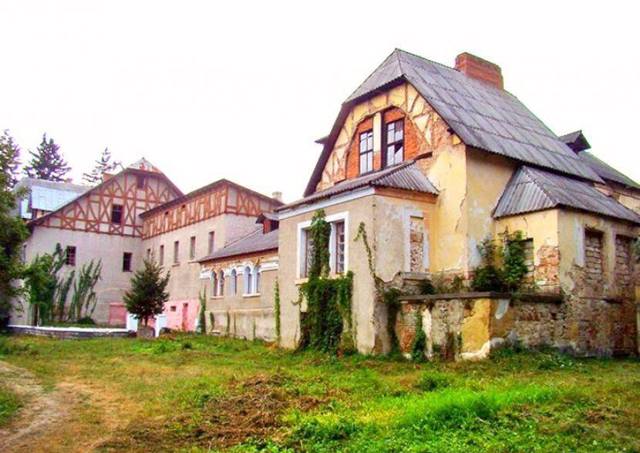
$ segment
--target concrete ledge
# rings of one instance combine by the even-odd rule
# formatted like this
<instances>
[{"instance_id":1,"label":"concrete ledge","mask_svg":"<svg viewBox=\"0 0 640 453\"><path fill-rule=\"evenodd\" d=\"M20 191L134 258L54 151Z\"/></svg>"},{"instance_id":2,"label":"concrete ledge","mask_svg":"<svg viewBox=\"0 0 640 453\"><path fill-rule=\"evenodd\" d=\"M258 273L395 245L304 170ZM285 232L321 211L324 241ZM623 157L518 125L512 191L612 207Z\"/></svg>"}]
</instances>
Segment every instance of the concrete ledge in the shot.
<instances>
[{"instance_id":1,"label":"concrete ledge","mask_svg":"<svg viewBox=\"0 0 640 453\"><path fill-rule=\"evenodd\" d=\"M437 294L429 295L410 295L400 296L398 300L402 303L412 303L429 302L439 300L470 299L513 299L517 301L537 302L546 303L561 303L563 299L561 294L548 294L528 293L518 294L516 298L512 293L491 292L466 292L462 293Z\"/></svg>"},{"instance_id":2,"label":"concrete ledge","mask_svg":"<svg viewBox=\"0 0 640 453\"><path fill-rule=\"evenodd\" d=\"M79 327L52 327L40 326L18 325L9 325L8 329L11 333L25 335L42 336L61 339L83 339L103 337L127 337L131 335L135 335L135 333L130 332L126 329L116 328L101 328L89 327L85 328Z\"/></svg>"}]
</instances>

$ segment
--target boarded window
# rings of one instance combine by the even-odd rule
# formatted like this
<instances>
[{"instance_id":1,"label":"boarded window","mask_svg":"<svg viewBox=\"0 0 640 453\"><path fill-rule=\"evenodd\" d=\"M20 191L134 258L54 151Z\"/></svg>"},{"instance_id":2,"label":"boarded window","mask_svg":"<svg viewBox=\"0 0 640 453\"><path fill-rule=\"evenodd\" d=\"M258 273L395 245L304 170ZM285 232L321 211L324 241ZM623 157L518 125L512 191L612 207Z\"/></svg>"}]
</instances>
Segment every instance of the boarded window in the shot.
<instances>
[{"instance_id":1,"label":"boarded window","mask_svg":"<svg viewBox=\"0 0 640 453\"><path fill-rule=\"evenodd\" d=\"M595 230L585 230L585 268L587 281L590 283L599 283L602 281L604 268L603 263L603 233Z\"/></svg>"},{"instance_id":2,"label":"boarded window","mask_svg":"<svg viewBox=\"0 0 640 453\"><path fill-rule=\"evenodd\" d=\"M632 239L629 237L618 235L617 234L615 242L615 256L616 260L615 265L616 282L621 285L626 286L631 283L632 271Z\"/></svg>"},{"instance_id":3,"label":"boarded window","mask_svg":"<svg viewBox=\"0 0 640 453\"><path fill-rule=\"evenodd\" d=\"M128 252L124 252L123 255L122 268L123 272L129 272L131 271L132 257L132 253Z\"/></svg>"},{"instance_id":4,"label":"boarded window","mask_svg":"<svg viewBox=\"0 0 640 453\"><path fill-rule=\"evenodd\" d=\"M71 266L75 266L76 264L76 247L74 246L67 246L66 249L65 260L65 264Z\"/></svg>"},{"instance_id":5,"label":"boarded window","mask_svg":"<svg viewBox=\"0 0 640 453\"><path fill-rule=\"evenodd\" d=\"M410 219L409 243L410 253L410 272L424 272L424 221L422 217L412 217Z\"/></svg>"}]
</instances>

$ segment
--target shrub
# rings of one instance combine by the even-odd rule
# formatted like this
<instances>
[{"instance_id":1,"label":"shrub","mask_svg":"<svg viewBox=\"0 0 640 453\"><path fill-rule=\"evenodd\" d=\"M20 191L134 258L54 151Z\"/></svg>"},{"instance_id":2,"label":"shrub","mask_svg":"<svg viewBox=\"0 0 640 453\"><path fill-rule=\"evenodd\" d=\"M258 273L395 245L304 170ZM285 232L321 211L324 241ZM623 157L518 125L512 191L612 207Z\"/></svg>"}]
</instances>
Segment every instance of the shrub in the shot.
<instances>
[{"instance_id":1,"label":"shrub","mask_svg":"<svg viewBox=\"0 0 640 453\"><path fill-rule=\"evenodd\" d=\"M438 372L430 372L421 376L421 377L415 386L419 389L426 392L431 392L443 389L450 386L452 378L448 375Z\"/></svg>"},{"instance_id":2,"label":"shrub","mask_svg":"<svg viewBox=\"0 0 640 453\"><path fill-rule=\"evenodd\" d=\"M96 323L94 319L89 316L84 316L77 320L77 324L84 325L96 325Z\"/></svg>"}]
</instances>

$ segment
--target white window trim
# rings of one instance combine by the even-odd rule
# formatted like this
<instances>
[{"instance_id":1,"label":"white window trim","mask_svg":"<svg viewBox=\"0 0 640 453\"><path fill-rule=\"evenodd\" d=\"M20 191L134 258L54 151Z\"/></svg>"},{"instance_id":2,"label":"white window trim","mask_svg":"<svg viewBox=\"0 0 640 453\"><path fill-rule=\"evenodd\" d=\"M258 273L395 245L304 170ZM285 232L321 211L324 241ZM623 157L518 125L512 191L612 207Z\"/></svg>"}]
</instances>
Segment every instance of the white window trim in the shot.
<instances>
[{"instance_id":1,"label":"white window trim","mask_svg":"<svg viewBox=\"0 0 640 453\"><path fill-rule=\"evenodd\" d=\"M405 209L403 218L404 240L404 272L411 272L411 242L410 238L411 218L419 218L423 220L425 215L423 211L409 209ZM429 231L425 228L423 228L424 235L423 246L423 262L422 264L424 271L429 271L430 266L429 257Z\"/></svg>"},{"instance_id":2,"label":"white window trim","mask_svg":"<svg viewBox=\"0 0 640 453\"><path fill-rule=\"evenodd\" d=\"M329 241L330 253L330 268L332 273L335 268L336 252L334 247L335 243L335 227L334 223L338 221L343 221L345 228L345 240L344 273L348 272L349 268L349 215L348 211L342 212L326 216L324 220L331 224L331 232ZM297 223L297 256L296 279L302 279L302 263L304 262L305 246L305 231L311 226L312 220Z\"/></svg>"}]
</instances>

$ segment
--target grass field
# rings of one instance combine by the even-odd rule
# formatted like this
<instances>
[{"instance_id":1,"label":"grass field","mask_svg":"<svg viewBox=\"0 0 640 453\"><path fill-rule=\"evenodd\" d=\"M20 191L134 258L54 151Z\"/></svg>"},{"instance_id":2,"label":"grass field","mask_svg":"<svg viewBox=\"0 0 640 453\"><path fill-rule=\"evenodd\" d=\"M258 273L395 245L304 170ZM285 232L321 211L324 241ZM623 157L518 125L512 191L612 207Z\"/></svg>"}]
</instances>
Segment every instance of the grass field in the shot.
<instances>
[{"instance_id":1,"label":"grass field","mask_svg":"<svg viewBox=\"0 0 640 453\"><path fill-rule=\"evenodd\" d=\"M20 402L19 399L15 393L7 388L1 381L0 384L0 428L8 423L18 410L20 406Z\"/></svg>"},{"instance_id":2,"label":"grass field","mask_svg":"<svg viewBox=\"0 0 640 453\"><path fill-rule=\"evenodd\" d=\"M23 337L0 337L0 359L31 371L50 393L63 386L73 407L72 415L48 434L37 437L35 451L44 444L61 450L134 451L310 451L314 452L361 451L408 452L533 451L640 451L640 362L636 360L578 360L553 353L529 353L504 351L487 362L416 364L388 359L357 356L337 359L310 353L296 354L255 343L210 337L182 336L177 338L146 341L131 339L101 339L82 341L62 341Z\"/></svg>"}]
</instances>

